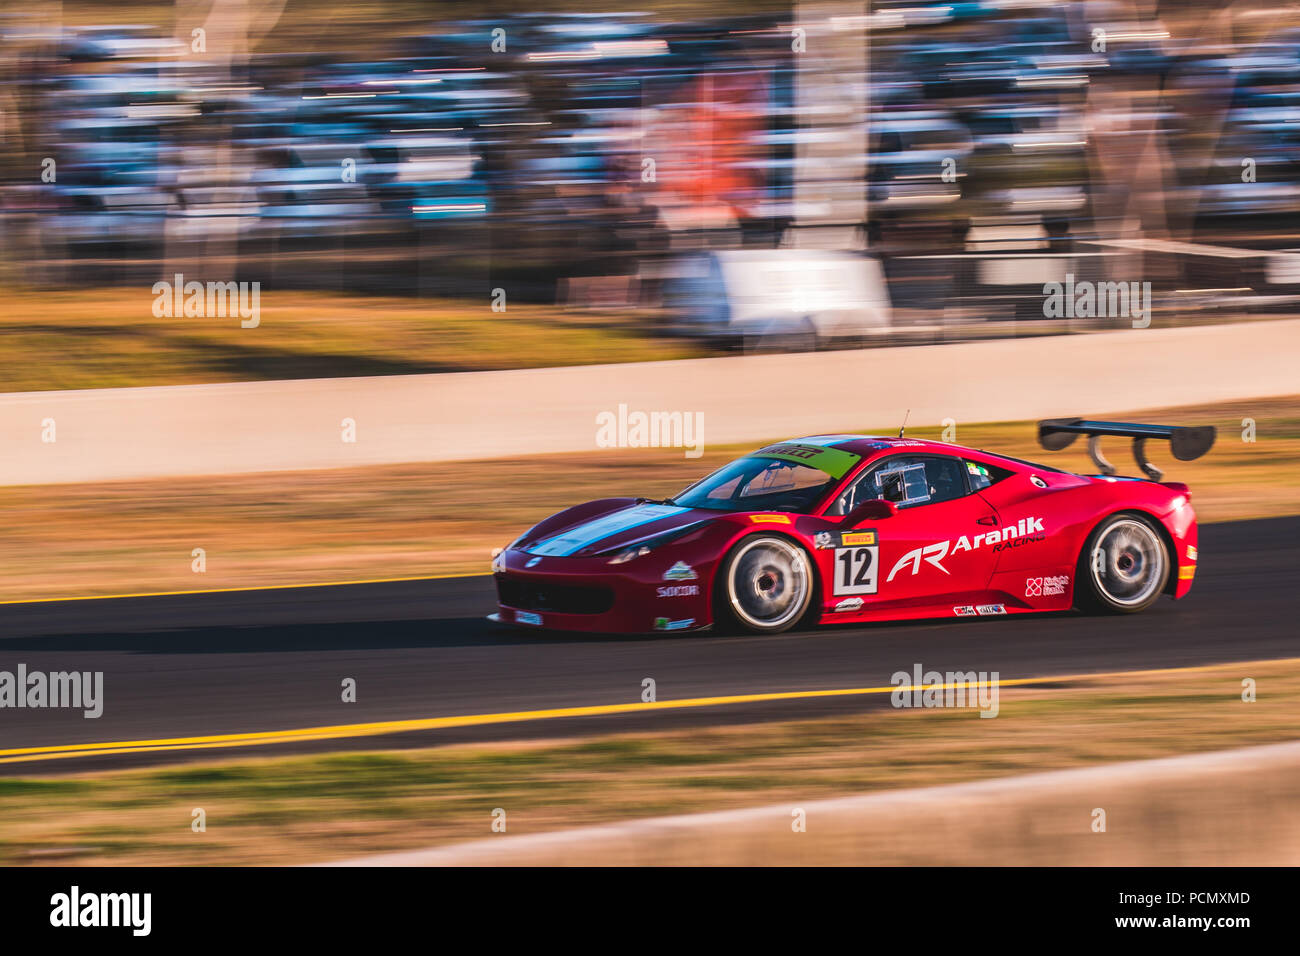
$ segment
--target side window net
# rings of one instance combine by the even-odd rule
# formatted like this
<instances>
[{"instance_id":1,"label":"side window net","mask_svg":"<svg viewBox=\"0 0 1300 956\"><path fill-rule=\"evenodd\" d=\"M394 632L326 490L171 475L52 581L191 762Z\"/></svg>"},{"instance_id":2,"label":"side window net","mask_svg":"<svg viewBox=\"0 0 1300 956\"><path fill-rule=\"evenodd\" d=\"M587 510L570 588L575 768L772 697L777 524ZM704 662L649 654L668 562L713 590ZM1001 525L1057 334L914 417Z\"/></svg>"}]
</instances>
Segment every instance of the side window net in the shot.
<instances>
[{"instance_id":1,"label":"side window net","mask_svg":"<svg viewBox=\"0 0 1300 956\"><path fill-rule=\"evenodd\" d=\"M926 467L924 461L882 469L874 474L877 496L901 506L907 506L926 502L931 499L930 486L926 476Z\"/></svg>"}]
</instances>

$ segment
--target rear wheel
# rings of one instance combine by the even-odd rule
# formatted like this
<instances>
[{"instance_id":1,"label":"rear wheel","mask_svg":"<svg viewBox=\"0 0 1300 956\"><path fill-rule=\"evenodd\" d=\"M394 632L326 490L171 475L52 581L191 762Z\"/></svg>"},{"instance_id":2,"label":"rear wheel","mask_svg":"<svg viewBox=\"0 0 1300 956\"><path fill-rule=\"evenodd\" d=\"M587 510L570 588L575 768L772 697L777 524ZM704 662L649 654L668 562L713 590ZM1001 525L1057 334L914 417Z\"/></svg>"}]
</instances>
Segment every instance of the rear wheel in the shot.
<instances>
[{"instance_id":1,"label":"rear wheel","mask_svg":"<svg viewBox=\"0 0 1300 956\"><path fill-rule=\"evenodd\" d=\"M1080 557L1077 579L1080 604L1090 609L1113 613L1134 613L1147 609L1156 602L1166 586L1170 570L1170 560L1163 538L1148 519L1135 513L1121 513L1108 517L1090 535Z\"/></svg>"},{"instance_id":2,"label":"rear wheel","mask_svg":"<svg viewBox=\"0 0 1300 956\"><path fill-rule=\"evenodd\" d=\"M719 609L733 622L745 630L755 633L780 633L794 626L808 611L814 587L813 573L806 552L789 540L778 536L756 535L741 540L725 560L720 577Z\"/></svg>"}]
</instances>

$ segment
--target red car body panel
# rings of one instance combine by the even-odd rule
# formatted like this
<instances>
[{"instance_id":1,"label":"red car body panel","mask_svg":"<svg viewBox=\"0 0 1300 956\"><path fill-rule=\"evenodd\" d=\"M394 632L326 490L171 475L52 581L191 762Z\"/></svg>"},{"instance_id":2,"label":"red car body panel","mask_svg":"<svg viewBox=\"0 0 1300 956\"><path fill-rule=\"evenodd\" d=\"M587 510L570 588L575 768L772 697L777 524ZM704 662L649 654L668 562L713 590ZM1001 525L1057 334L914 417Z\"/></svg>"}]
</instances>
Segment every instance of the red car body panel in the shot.
<instances>
[{"instance_id":1,"label":"red car body panel","mask_svg":"<svg viewBox=\"0 0 1300 956\"><path fill-rule=\"evenodd\" d=\"M738 540L754 533L775 533L793 540L805 550L815 570L813 606L823 622L855 623L920 618L1013 614L1070 610L1080 556L1090 532L1105 518L1122 510L1143 513L1161 528L1173 562L1166 591L1178 599L1189 593L1196 566L1197 525L1186 486L1143 479L1078 475L941 442L857 436L837 440L836 447L862 457L806 513L727 511L659 505L632 498L601 499L563 511L539 523L493 560L501 621L546 629L618 633L699 630L714 623L715 573ZM850 528L840 516L826 513L838 496L862 473L890 456L946 456L1011 473L990 485L951 500L932 502ZM623 563L610 564L613 553L674 531L679 536ZM865 570L866 565L875 566L874 589Z\"/></svg>"}]
</instances>

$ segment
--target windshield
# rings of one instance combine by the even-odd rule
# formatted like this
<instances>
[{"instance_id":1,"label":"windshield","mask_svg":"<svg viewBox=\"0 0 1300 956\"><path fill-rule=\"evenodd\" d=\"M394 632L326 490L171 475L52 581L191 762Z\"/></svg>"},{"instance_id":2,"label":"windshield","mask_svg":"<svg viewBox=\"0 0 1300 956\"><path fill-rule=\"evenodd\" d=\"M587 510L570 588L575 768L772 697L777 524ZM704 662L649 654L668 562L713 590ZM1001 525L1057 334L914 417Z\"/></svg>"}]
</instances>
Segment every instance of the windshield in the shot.
<instances>
[{"instance_id":1,"label":"windshield","mask_svg":"<svg viewBox=\"0 0 1300 956\"><path fill-rule=\"evenodd\" d=\"M734 461L699 481L671 500L673 504L684 507L726 511L773 511L806 512L827 492L838 483L839 479L818 468L796 462L760 456L751 456Z\"/></svg>"}]
</instances>

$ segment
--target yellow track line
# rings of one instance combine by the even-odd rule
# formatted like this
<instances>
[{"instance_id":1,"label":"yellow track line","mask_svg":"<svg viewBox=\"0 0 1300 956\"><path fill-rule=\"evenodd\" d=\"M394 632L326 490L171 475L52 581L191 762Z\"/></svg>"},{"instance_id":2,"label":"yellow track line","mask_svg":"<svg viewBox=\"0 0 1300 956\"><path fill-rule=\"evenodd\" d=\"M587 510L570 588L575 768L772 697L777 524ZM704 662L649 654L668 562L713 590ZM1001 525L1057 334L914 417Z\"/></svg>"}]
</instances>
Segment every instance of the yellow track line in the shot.
<instances>
[{"instance_id":1,"label":"yellow track line","mask_svg":"<svg viewBox=\"0 0 1300 956\"><path fill-rule=\"evenodd\" d=\"M0 750L0 764L109 755L254 746L311 741L343 739L430 730L560 718L609 715L651 710L668 710L775 701L884 694L928 689L924 687L875 687L763 693L662 701L583 706L527 711L425 718L259 732L18 748ZM1111 677L1203 672L1227 666L1223 663L1190 667L1051 676L998 680L998 687L1094 680ZM934 689L947 689L962 686L957 684L930 685ZM1270 663L1300 663L1300 658L1276 660ZM1244 666L1257 662L1234 662Z\"/></svg>"},{"instance_id":2,"label":"yellow track line","mask_svg":"<svg viewBox=\"0 0 1300 956\"><path fill-rule=\"evenodd\" d=\"M0 606L5 606L150 597L162 597L204 594L254 592L390 583L425 581L487 576L489 571L450 573L420 576L322 582L299 584L264 585L189 590L54 597L0 601Z\"/></svg>"}]
</instances>

